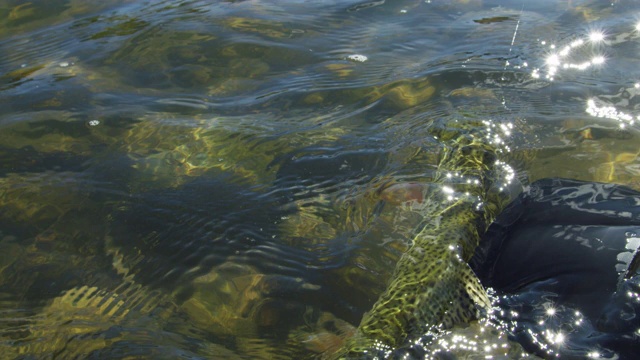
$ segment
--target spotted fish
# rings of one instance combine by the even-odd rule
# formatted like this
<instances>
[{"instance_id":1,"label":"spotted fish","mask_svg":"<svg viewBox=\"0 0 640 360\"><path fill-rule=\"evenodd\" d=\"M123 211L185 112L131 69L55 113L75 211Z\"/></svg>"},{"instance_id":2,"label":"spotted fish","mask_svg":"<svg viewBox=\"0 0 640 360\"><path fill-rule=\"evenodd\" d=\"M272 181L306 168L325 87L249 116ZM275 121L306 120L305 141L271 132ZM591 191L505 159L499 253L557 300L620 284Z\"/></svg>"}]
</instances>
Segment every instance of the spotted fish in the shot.
<instances>
[{"instance_id":1,"label":"spotted fish","mask_svg":"<svg viewBox=\"0 0 640 360\"><path fill-rule=\"evenodd\" d=\"M425 201L435 205L423 216L431 221L415 237L410 247L400 258L387 288L369 312L365 314L356 332L334 356L338 358L383 358L389 356L392 351L411 340L415 340L427 332L450 328L456 324L469 322L491 305L485 290L467 263L472 256L482 234L510 199L509 192L502 185L507 165L498 161L499 147L491 142L486 123L456 125L444 124L432 126L432 134L447 146L438 165L438 170L434 183L440 188L429 194Z\"/></svg>"}]
</instances>

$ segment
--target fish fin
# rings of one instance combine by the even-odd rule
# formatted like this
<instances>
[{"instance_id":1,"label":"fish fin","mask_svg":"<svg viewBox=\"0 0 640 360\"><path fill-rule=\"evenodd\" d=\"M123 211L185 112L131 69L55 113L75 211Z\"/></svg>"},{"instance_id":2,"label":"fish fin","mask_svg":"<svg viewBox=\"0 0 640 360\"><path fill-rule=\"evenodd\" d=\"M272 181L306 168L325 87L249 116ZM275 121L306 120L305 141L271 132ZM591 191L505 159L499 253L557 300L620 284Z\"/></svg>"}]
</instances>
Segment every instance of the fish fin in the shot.
<instances>
[{"instance_id":1,"label":"fish fin","mask_svg":"<svg viewBox=\"0 0 640 360\"><path fill-rule=\"evenodd\" d=\"M477 319L487 313L491 307L491 302L485 289L467 263L460 269L458 295L458 307L452 309L446 314L442 325L446 328L450 328L458 324L463 324Z\"/></svg>"}]
</instances>

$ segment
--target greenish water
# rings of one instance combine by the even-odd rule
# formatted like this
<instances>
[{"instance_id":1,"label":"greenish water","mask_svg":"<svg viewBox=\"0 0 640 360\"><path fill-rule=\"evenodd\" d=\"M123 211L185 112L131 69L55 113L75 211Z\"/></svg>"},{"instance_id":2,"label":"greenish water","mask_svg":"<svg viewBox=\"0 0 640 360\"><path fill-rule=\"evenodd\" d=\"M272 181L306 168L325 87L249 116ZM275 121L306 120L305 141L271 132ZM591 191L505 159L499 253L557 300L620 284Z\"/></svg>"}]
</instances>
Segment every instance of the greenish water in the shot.
<instances>
[{"instance_id":1,"label":"greenish water","mask_svg":"<svg viewBox=\"0 0 640 360\"><path fill-rule=\"evenodd\" d=\"M4 358L313 358L339 347L385 288L396 262L422 224L425 209L417 200L433 178L445 144L428 132L433 121L490 120L506 161L514 169L513 192L540 178L557 177L624 184L640 191L637 60L640 43L640 7L632 0L551 2L505 1L132 1L57 1L0 1L0 351ZM487 356L477 349L459 357Z\"/></svg>"}]
</instances>

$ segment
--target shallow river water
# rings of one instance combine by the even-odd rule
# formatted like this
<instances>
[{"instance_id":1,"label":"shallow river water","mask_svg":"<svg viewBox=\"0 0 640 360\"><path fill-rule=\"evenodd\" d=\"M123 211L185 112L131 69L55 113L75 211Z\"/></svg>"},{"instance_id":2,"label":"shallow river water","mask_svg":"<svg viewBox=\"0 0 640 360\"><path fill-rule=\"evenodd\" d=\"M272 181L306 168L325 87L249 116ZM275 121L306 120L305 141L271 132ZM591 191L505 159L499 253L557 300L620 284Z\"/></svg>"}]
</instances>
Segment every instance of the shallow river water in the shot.
<instances>
[{"instance_id":1,"label":"shallow river water","mask_svg":"<svg viewBox=\"0 0 640 360\"><path fill-rule=\"evenodd\" d=\"M500 186L514 198L536 180L553 177L622 185L640 191L640 69L640 4L635 1L413 0L345 1L263 0L229 1L48 0L31 2L0 0L0 357L10 359L130 358L281 359L321 358L341 347L386 287L399 258L425 223L425 195L437 174L439 161L450 146L431 131L438 124L475 122L489 129L486 141L496 147L509 170ZM589 334L555 320L548 329L513 330L500 315L446 330L406 356L439 358L628 357L628 347L640 346L640 317L631 311L626 318L632 330L618 331L624 345L572 342L570 336L589 338ZM638 243L635 231L625 232L628 245L616 271L622 273ZM509 311L495 293L495 311ZM542 311L553 318L554 307Z\"/></svg>"}]
</instances>

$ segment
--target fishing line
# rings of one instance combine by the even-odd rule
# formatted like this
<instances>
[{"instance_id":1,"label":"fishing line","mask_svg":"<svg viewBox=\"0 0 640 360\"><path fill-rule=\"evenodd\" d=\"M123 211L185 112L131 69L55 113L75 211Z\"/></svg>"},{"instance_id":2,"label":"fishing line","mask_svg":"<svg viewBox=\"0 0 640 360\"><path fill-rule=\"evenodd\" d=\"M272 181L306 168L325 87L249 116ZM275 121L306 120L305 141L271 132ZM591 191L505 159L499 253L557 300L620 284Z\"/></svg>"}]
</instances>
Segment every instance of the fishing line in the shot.
<instances>
[{"instance_id":1,"label":"fishing line","mask_svg":"<svg viewBox=\"0 0 640 360\"><path fill-rule=\"evenodd\" d=\"M516 38L520 23L523 13L524 5L524 1L521 7L521 9L516 25L510 46L508 54L510 57L512 50ZM508 59L505 64L505 69L508 64Z\"/></svg>"},{"instance_id":2,"label":"fishing line","mask_svg":"<svg viewBox=\"0 0 640 360\"><path fill-rule=\"evenodd\" d=\"M523 0L521 6L520 14L519 14L513 34L512 38L505 63L503 69L503 74L500 81L506 81L504 74L507 68L510 64L509 62L515 42L524 10L524 0ZM504 91L502 91L502 105L506 108L504 109L510 110L506 104L506 99L504 95Z\"/></svg>"}]
</instances>

